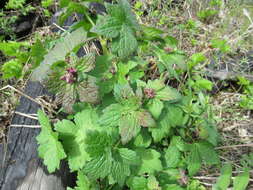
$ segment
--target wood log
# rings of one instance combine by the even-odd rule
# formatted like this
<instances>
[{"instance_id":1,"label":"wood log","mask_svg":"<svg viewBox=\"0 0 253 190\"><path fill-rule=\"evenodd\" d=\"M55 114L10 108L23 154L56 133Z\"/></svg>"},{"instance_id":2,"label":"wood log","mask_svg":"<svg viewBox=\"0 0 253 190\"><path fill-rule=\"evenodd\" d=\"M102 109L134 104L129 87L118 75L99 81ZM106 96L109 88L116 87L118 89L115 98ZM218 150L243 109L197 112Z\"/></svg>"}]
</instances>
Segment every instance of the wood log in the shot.
<instances>
[{"instance_id":1,"label":"wood log","mask_svg":"<svg viewBox=\"0 0 253 190\"><path fill-rule=\"evenodd\" d=\"M41 159L38 157L37 150L38 145L35 139L41 129L18 127L10 127L8 134L7 150L6 154L3 154L4 151L2 146L0 161L4 159L4 164L0 171L0 190L65 190L67 185L72 186L74 181L74 177L69 171L68 167L66 163L62 163L60 168L57 172L53 174L49 174L43 164ZM36 114L39 108L38 104L24 97L21 97L19 106L15 110L22 113L31 114ZM39 82L28 82L27 87L26 85L25 93L31 97L35 98L42 95L48 94L47 92ZM12 124L25 125L38 125L38 121L30 118L15 114L12 120Z\"/></svg>"}]
</instances>

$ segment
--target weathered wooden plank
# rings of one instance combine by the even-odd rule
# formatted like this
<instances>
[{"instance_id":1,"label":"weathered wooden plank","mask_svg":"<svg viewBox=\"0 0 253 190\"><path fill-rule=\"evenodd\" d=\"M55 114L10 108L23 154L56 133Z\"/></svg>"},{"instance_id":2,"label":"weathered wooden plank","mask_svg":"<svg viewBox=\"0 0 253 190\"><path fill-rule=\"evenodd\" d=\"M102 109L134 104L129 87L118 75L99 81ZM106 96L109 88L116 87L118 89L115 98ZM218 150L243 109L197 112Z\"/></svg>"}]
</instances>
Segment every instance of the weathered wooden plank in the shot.
<instances>
[{"instance_id":1,"label":"weathered wooden plank","mask_svg":"<svg viewBox=\"0 0 253 190\"><path fill-rule=\"evenodd\" d=\"M54 174L49 174L43 165L42 161L38 158L37 149L38 145L35 139L41 129L27 128L15 128L13 127L9 129L8 135L7 152L6 157L3 168L1 168L0 177L0 189L3 190L48 190L61 190L66 189L66 185L71 184L73 180L73 175L70 174L66 163L62 163L60 170ZM24 97L21 97L19 106L17 107L16 111L24 113L36 113L39 108L39 105L32 101ZM48 94L41 84L37 82L28 82L25 92L28 95L34 98L43 95ZM18 115L14 115L12 122L12 124L34 125L38 125L38 121L25 117Z\"/></svg>"}]
</instances>

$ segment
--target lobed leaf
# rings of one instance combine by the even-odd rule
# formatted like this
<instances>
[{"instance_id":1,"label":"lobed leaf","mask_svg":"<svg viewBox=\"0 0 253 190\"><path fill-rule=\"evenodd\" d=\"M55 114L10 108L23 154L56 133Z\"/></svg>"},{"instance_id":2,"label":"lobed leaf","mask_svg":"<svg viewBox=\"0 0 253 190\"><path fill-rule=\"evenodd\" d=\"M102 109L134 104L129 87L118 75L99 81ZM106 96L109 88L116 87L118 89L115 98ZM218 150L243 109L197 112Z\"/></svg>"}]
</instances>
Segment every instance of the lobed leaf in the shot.
<instances>
[{"instance_id":1,"label":"lobed leaf","mask_svg":"<svg viewBox=\"0 0 253 190\"><path fill-rule=\"evenodd\" d=\"M53 131L50 124L49 120L45 114L40 109L38 112L38 118L41 125L41 132L36 138L37 141L39 145L38 149L39 155L43 160L43 162L47 167L48 171L51 173L55 171L57 169L59 169L60 163L62 159L66 158L66 155L61 143L58 140L58 133L54 132Z\"/></svg>"}]
</instances>

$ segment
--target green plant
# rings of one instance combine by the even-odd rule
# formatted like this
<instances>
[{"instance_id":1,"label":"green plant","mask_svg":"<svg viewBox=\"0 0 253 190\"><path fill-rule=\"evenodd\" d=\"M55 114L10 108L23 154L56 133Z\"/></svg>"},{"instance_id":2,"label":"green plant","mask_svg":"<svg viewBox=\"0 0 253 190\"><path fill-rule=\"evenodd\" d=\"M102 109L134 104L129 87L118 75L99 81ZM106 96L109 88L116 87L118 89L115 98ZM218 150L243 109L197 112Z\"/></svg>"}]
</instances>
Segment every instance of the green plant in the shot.
<instances>
[{"instance_id":1,"label":"green plant","mask_svg":"<svg viewBox=\"0 0 253 190\"><path fill-rule=\"evenodd\" d=\"M212 20L214 16L218 14L218 11L216 10L211 9L208 9L200 11L197 13L198 18L203 21L206 22L210 22L211 18Z\"/></svg>"},{"instance_id":2,"label":"green plant","mask_svg":"<svg viewBox=\"0 0 253 190\"><path fill-rule=\"evenodd\" d=\"M20 78L24 76L27 72L28 71L24 71L24 66L27 65L32 64L35 66L39 64L43 59L44 54L47 52L40 40L38 40L32 45L31 45L27 42L20 42L12 41L4 42L0 42L0 49L7 58L8 60L1 67L1 71L3 74L3 78L5 79L14 78L12 77Z\"/></svg>"},{"instance_id":3,"label":"green plant","mask_svg":"<svg viewBox=\"0 0 253 190\"><path fill-rule=\"evenodd\" d=\"M212 48L216 48L222 52L223 53L227 53L231 51L231 47L228 45L226 40L222 39L214 39L212 40L211 41L211 46Z\"/></svg>"},{"instance_id":4,"label":"green plant","mask_svg":"<svg viewBox=\"0 0 253 190\"><path fill-rule=\"evenodd\" d=\"M205 189L198 181L191 178L200 171L202 165L212 166L221 164L219 158L214 149L218 142L218 135L216 131L208 97L203 92L212 88L211 82L203 78L191 77L194 85L188 82L186 87L180 88L180 85L176 85L185 74L192 75L192 68L206 59L200 54L192 56L190 70L186 64L186 55L177 48L177 40L169 36L163 37L164 31L150 27L140 26L131 11L129 3L125 0L119 0L119 4L105 4L108 14L93 21L87 14L85 18L92 26L86 31L82 30L87 25L82 22L72 33L65 36L54 45L33 75L34 80L46 81L50 90L56 92L56 99L60 100L64 112L71 114L70 119L64 119L52 124L43 111L38 112L39 121L41 125L41 131L37 138L39 155L43 160L50 173L59 168L60 161L64 159L68 162L70 170L78 174L75 189L127 189L135 190L174 189L201 190ZM92 53L80 58L75 55L80 46L95 38L101 40L104 52L103 56ZM150 68L147 63L146 55L152 54L156 63ZM169 81L175 82L174 86L168 85ZM190 179L189 183L184 179L187 175ZM174 49L168 53L168 48Z\"/></svg>"},{"instance_id":5,"label":"green plant","mask_svg":"<svg viewBox=\"0 0 253 190\"><path fill-rule=\"evenodd\" d=\"M212 188L212 190L226 190L229 186L231 182L232 172L232 168L231 164L225 164L222 168L220 178L219 176L216 183ZM247 187L249 182L249 173L248 169L245 169L242 173L238 174L233 180L233 189L236 190L246 190Z\"/></svg>"},{"instance_id":6,"label":"green plant","mask_svg":"<svg viewBox=\"0 0 253 190\"><path fill-rule=\"evenodd\" d=\"M238 77L239 81L238 80L238 84L242 86L243 90L243 95L241 97L240 106L246 109L252 110L253 108L253 86L251 82L245 78L243 77Z\"/></svg>"}]
</instances>

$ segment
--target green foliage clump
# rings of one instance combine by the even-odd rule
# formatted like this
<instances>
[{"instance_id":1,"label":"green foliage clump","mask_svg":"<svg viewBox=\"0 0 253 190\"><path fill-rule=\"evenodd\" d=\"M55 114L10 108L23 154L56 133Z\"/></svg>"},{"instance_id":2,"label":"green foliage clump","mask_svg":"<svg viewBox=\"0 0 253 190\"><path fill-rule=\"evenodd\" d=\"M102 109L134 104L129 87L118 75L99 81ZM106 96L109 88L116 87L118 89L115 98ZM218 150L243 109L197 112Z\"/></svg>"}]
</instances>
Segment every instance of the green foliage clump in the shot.
<instances>
[{"instance_id":1,"label":"green foliage clump","mask_svg":"<svg viewBox=\"0 0 253 190\"><path fill-rule=\"evenodd\" d=\"M85 20L77 24L70 35L63 36L45 56L43 61L35 72L33 79L47 82L49 90L56 92L56 98L62 106L60 110L71 115L66 119L59 120L55 123L50 123L48 117L40 110L38 114L42 130L37 139L39 146L39 154L50 173L58 169L61 160L67 160L71 172L77 172L76 188L68 188L68 190L98 189L163 190L177 189L182 190L202 190L206 189L193 177L200 172L203 166L220 166L219 157L214 148L218 144L219 138L216 128L208 96L203 93L212 89L212 82L199 75L192 75L198 65L206 60L205 56L200 53L194 54L188 60L184 52L180 51L177 46L177 40L170 36L166 35L164 31L150 27L140 26L131 11L130 6L127 0L119 0L118 4L105 4L107 14L93 18L85 11ZM95 51L91 51L81 58L76 55L79 48L95 38L101 41L103 55L96 55ZM64 1L60 1L61 6L66 8L62 18L74 11L79 11L76 6L82 2ZM152 55L154 59L154 64L150 65L146 57ZM217 182L217 188L222 183L229 183L223 179ZM40 72L45 76L36 78ZM238 180L234 180L234 184L238 186ZM179 82L184 78L185 85ZM188 77L184 77L187 72Z\"/></svg>"}]
</instances>

